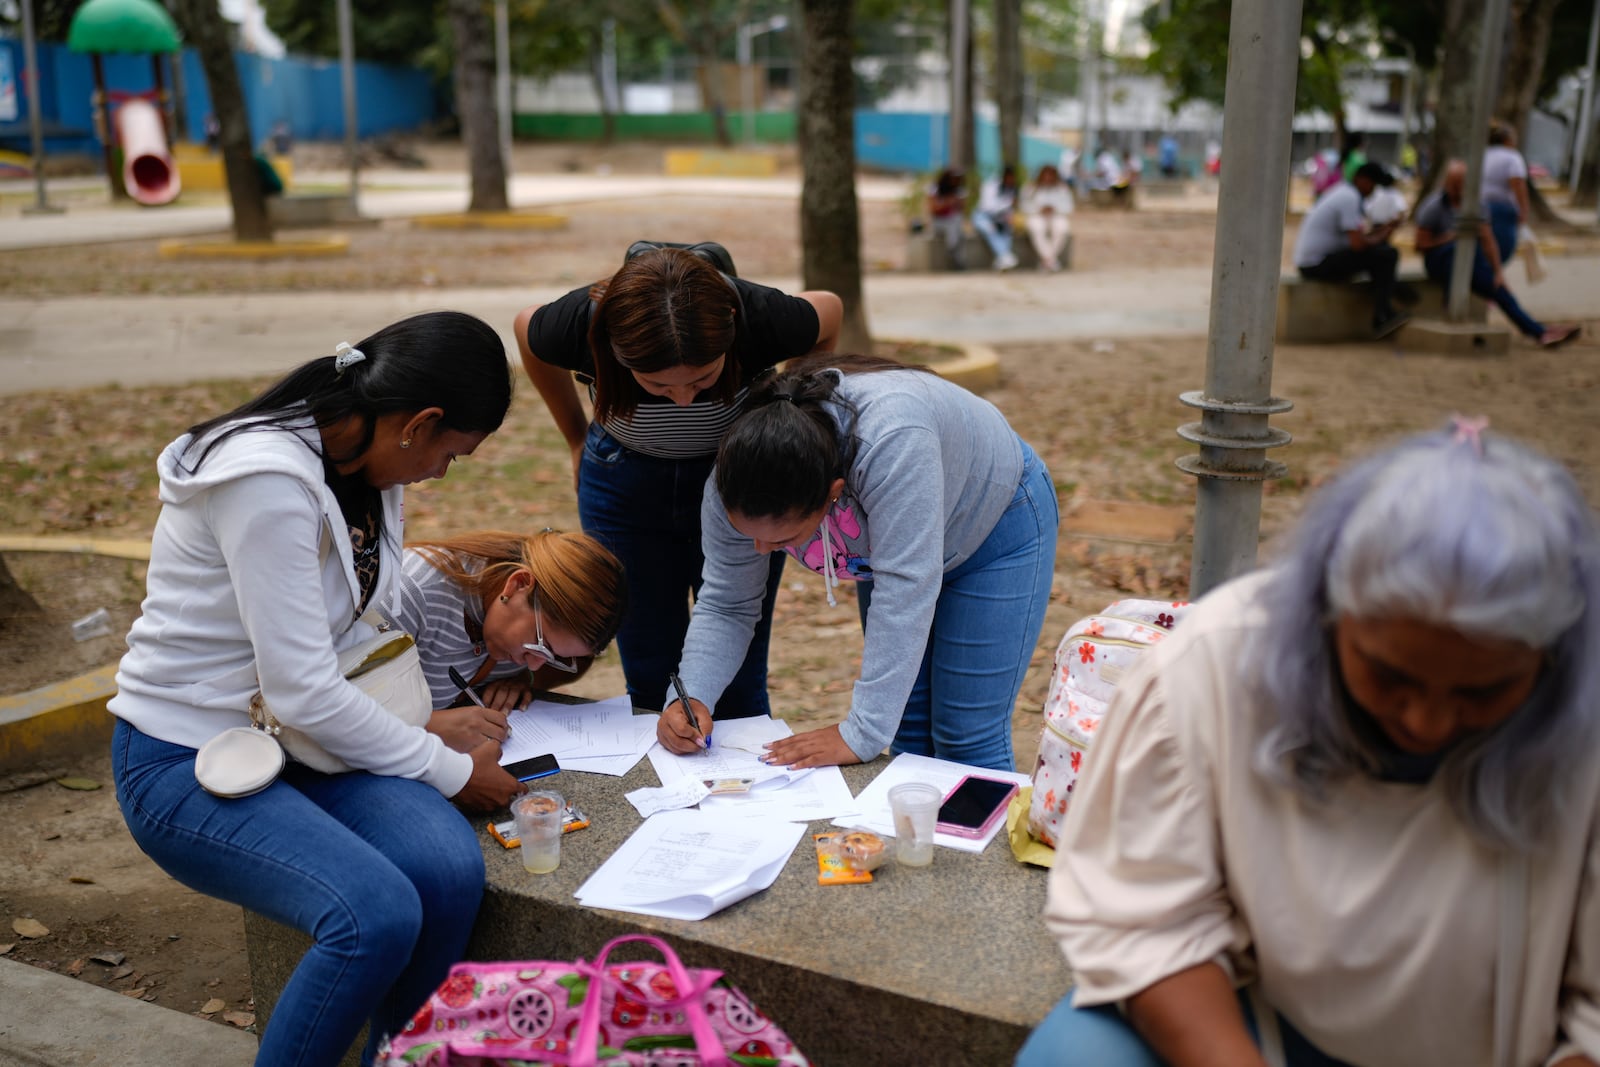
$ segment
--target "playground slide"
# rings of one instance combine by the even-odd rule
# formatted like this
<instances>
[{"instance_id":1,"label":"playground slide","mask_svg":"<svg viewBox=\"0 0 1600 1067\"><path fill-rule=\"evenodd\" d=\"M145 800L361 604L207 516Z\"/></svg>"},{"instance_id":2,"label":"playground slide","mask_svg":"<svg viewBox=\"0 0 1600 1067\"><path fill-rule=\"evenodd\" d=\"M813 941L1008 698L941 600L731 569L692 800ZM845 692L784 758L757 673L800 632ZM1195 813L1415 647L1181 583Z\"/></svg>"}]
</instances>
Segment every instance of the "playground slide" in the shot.
<instances>
[{"instance_id":1,"label":"playground slide","mask_svg":"<svg viewBox=\"0 0 1600 1067\"><path fill-rule=\"evenodd\" d=\"M148 206L168 204L177 197L181 189L179 172L168 145L161 113L151 101L138 97L130 97L122 101L115 112L117 134L123 153L123 180L126 191L138 203Z\"/></svg>"}]
</instances>

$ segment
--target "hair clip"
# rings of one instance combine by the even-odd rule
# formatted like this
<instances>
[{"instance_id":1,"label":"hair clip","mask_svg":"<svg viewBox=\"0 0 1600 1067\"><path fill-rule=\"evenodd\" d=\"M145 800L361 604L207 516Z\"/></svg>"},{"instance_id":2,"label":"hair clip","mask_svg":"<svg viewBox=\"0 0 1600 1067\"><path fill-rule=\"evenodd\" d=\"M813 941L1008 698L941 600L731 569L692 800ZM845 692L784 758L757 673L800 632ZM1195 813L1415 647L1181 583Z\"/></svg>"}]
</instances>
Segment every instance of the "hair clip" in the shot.
<instances>
[{"instance_id":1,"label":"hair clip","mask_svg":"<svg viewBox=\"0 0 1600 1067\"><path fill-rule=\"evenodd\" d=\"M1470 417L1455 413L1451 418L1453 432L1453 443L1470 443L1477 454L1482 457L1484 453L1484 446L1482 436L1483 431L1488 428L1490 421L1487 416Z\"/></svg>"},{"instance_id":2,"label":"hair clip","mask_svg":"<svg viewBox=\"0 0 1600 1067\"><path fill-rule=\"evenodd\" d=\"M367 358L364 352L354 347L348 342L341 342L336 345L334 360L336 374L341 374L352 365L363 361Z\"/></svg>"}]
</instances>

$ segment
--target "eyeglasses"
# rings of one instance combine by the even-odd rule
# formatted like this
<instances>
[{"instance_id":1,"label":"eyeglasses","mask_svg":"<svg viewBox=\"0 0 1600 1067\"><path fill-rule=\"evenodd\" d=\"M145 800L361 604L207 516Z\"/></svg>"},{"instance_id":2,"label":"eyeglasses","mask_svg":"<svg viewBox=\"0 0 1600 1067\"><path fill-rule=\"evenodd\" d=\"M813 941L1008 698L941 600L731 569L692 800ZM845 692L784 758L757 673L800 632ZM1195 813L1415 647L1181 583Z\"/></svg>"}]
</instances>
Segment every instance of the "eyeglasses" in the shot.
<instances>
[{"instance_id":1,"label":"eyeglasses","mask_svg":"<svg viewBox=\"0 0 1600 1067\"><path fill-rule=\"evenodd\" d=\"M536 631L536 641L532 643L524 643L523 648L542 657L546 664L562 671L576 673L578 667L573 659L558 656L550 648L544 638L538 592L536 587L532 594L532 602Z\"/></svg>"}]
</instances>

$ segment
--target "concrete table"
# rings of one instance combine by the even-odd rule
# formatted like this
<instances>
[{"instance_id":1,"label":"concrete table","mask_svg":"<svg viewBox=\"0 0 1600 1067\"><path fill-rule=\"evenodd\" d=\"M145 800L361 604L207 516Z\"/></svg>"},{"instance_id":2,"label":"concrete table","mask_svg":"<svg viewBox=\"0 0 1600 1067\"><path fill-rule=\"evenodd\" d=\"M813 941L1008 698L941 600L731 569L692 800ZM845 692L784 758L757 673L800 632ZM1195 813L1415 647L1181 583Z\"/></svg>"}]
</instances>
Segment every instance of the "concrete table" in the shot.
<instances>
[{"instance_id":1,"label":"concrete table","mask_svg":"<svg viewBox=\"0 0 1600 1067\"><path fill-rule=\"evenodd\" d=\"M1002 836L979 856L938 847L932 867L912 870L889 862L870 885L818 886L813 842L805 836L772 887L702 921L690 922L585 908L571 894L642 822L622 794L658 782L647 760L643 760L623 779L568 771L538 783L560 791L589 814L591 827L565 836L560 869L542 877L524 872L517 851L503 849L484 832L488 888L468 954L474 960L591 958L614 935L653 932L670 942L688 965L721 969L819 1065L1008 1065L1028 1033L1069 988L1065 962L1041 922L1048 872L1016 862ZM304 936L248 913L246 924L256 1008L263 1020L308 941ZM858 794L889 762L882 757L870 764L843 769L852 792Z\"/></svg>"}]
</instances>

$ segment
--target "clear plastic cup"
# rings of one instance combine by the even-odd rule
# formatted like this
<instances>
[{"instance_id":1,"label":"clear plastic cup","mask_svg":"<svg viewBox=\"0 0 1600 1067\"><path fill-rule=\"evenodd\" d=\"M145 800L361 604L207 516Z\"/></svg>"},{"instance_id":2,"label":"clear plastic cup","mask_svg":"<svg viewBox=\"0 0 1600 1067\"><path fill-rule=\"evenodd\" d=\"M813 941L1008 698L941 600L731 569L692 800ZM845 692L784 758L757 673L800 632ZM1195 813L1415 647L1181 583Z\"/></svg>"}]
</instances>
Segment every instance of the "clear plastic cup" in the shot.
<instances>
[{"instance_id":1,"label":"clear plastic cup","mask_svg":"<svg viewBox=\"0 0 1600 1067\"><path fill-rule=\"evenodd\" d=\"M900 864L911 866L926 866L932 863L937 814L943 798L939 790L925 783L904 783L890 789L889 796L896 836L895 857Z\"/></svg>"},{"instance_id":2,"label":"clear plastic cup","mask_svg":"<svg viewBox=\"0 0 1600 1067\"><path fill-rule=\"evenodd\" d=\"M534 875L554 872L559 864L565 802L561 794L553 791L531 791L516 799L510 807L517 827L523 863L526 870Z\"/></svg>"}]
</instances>

